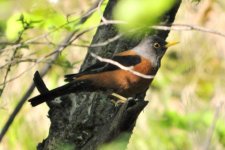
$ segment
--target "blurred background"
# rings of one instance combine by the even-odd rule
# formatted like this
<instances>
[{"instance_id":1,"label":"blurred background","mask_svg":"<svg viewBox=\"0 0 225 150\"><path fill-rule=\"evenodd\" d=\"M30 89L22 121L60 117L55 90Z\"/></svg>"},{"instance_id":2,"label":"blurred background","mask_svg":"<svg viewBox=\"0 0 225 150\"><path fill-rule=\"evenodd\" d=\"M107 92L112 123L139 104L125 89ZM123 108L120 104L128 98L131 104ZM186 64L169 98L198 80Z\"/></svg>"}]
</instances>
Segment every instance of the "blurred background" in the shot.
<instances>
[{"instance_id":1,"label":"blurred background","mask_svg":"<svg viewBox=\"0 0 225 150\"><path fill-rule=\"evenodd\" d=\"M225 149L225 109L224 105L225 97L225 37L193 30L184 31L181 30L177 31L171 31L168 40L180 40L179 44L169 49L162 61L161 68L156 76L152 85L147 94L146 99L151 101L139 117L131 138L128 145L128 150L147 150L151 149L164 150L215 149L219 150ZM65 37L67 35L76 28L84 30L94 26L98 25L101 16L97 12L91 17L81 26L77 26L76 19L81 16L95 4L95 0L69 0L65 1L55 0L20 0L14 1L0 0L0 87L0 129L1 129L18 102L31 84L34 72L41 69L46 64L50 62L50 54ZM45 104L31 109L30 103L25 103L0 145L1 150L16 149L20 150L29 149L35 149L38 143L47 137L50 123L47 117L48 108ZM186 24L195 25L218 31L225 34L225 1L221 0L203 0L199 1L183 0L175 19L175 24ZM53 65L52 68L44 78L49 89L64 84L63 77L64 74L78 71L87 51L87 46L90 42L96 30L92 30L83 35L71 45L61 52L59 57ZM123 141L119 141L112 146L123 147ZM24 42L19 48L15 48L15 44ZM27 44L23 41L31 40L35 41ZM35 90L32 96L39 93ZM104 2L102 8L104 10Z\"/></svg>"}]
</instances>

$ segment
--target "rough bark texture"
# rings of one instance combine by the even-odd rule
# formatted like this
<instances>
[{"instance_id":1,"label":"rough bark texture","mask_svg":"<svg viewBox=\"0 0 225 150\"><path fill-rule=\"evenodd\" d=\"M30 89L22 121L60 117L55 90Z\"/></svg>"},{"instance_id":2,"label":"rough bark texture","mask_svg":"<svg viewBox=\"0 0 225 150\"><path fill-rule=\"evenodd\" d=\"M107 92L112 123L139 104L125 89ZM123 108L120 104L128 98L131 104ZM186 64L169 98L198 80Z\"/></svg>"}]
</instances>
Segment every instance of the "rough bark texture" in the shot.
<instances>
[{"instance_id":1,"label":"rough bark texture","mask_svg":"<svg viewBox=\"0 0 225 150\"><path fill-rule=\"evenodd\" d=\"M138 96L138 101L130 101L120 106L116 107L109 99L108 94L98 91L100 92L89 92L75 93L62 97L63 102L58 105L49 104L50 109L49 116L51 124L48 137L43 142L38 145L38 150L52 150L65 148L67 146L72 149L77 149L88 150L95 149L103 143L111 141L124 132L131 134L137 118L139 114L149 102L143 100L145 92ZM120 38L120 39L109 44L103 47L93 48L89 48L89 52L93 52L104 57L110 57L116 52L122 51L133 47L142 39L128 39ZM105 41L113 37L119 33L113 25L107 25L99 27L93 39L92 44ZM181 1L177 0L177 2L171 10L161 19L163 24L172 24ZM117 2L117 0L109 0L104 13L105 18L111 19L113 8ZM81 69L83 69L94 63L96 61L88 54ZM169 32L167 31L159 31L154 32L165 39Z\"/></svg>"}]
</instances>

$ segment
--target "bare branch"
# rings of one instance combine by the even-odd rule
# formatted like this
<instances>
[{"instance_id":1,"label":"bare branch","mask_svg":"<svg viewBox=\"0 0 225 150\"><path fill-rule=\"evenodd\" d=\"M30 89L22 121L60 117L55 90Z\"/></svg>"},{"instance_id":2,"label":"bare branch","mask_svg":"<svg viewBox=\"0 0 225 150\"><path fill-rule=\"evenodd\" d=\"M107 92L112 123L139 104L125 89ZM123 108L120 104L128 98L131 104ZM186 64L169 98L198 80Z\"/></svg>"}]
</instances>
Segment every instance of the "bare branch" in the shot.
<instances>
[{"instance_id":1,"label":"bare branch","mask_svg":"<svg viewBox=\"0 0 225 150\"><path fill-rule=\"evenodd\" d=\"M134 70L133 71L133 67L128 67L124 66L116 61L115 61L111 59L103 58L93 53L91 53L91 56L99 60L99 61L108 63L116 66L123 70L131 72L133 74L146 79L153 79L154 77L154 75L146 75L141 73Z\"/></svg>"},{"instance_id":2,"label":"bare branch","mask_svg":"<svg viewBox=\"0 0 225 150\"><path fill-rule=\"evenodd\" d=\"M5 75L3 81L3 85L2 83L3 86L1 90L0 96L1 96L6 86L7 80L7 78L11 69L12 64L10 63L7 67ZM12 62L16 56L17 52L18 52L19 48L15 48L11 57L10 60ZM25 29L22 31L21 32L19 35L19 39L18 37L17 43L21 41L22 37L23 32L24 34Z\"/></svg>"},{"instance_id":3,"label":"bare branch","mask_svg":"<svg viewBox=\"0 0 225 150\"><path fill-rule=\"evenodd\" d=\"M37 62L37 59L34 59L28 58L26 59L14 60L4 64L5 65L0 66L0 69L2 69L9 65L13 66L24 62L29 62L27 63L32 62L34 62L32 63ZM39 63L48 63L48 61L39 61Z\"/></svg>"},{"instance_id":4,"label":"bare branch","mask_svg":"<svg viewBox=\"0 0 225 150\"><path fill-rule=\"evenodd\" d=\"M149 27L151 28L159 30L169 30L184 31L193 31L193 30L202 32L209 33L220 36L225 38L225 34L220 32L219 31L206 28L193 25L185 24L173 24L172 26L158 25Z\"/></svg>"},{"instance_id":5,"label":"bare branch","mask_svg":"<svg viewBox=\"0 0 225 150\"><path fill-rule=\"evenodd\" d=\"M156 30L163 30L168 31L168 30L185 31L191 31L193 30L202 32L209 33L224 37L225 39L225 34L220 32L216 30L211 29L198 26L194 25L186 24L173 24L171 25L156 25L148 27ZM102 18L103 22L105 25L110 24L128 24L127 22L120 20L107 20L102 14L101 16L101 20Z\"/></svg>"},{"instance_id":6,"label":"bare branch","mask_svg":"<svg viewBox=\"0 0 225 150\"><path fill-rule=\"evenodd\" d=\"M106 23L107 20L104 16L101 10L101 6L104 0L100 0L100 1L97 8L100 15L101 19L103 22L104 23Z\"/></svg>"}]
</instances>

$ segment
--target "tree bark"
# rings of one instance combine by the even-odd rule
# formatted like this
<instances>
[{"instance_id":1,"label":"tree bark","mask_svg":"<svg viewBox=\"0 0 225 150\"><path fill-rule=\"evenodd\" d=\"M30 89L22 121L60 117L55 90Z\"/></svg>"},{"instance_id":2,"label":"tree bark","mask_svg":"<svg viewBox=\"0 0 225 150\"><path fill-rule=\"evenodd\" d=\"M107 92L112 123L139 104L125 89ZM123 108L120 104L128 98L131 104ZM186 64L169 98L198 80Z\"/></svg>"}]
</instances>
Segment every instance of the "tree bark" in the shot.
<instances>
[{"instance_id":1,"label":"tree bark","mask_svg":"<svg viewBox=\"0 0 225 150\"><path fill-rule=\"evenodd\" d=\"M145 92L137 96L138 101L133 100L129 101L122 105L117 107L111 102L107 93L99 91L100 92L86 92L74 93L61 97L62 101L59 105L49 103L50 110L49 111L49 117L51 124L48 137L43 142L38 145L38 150L50 150L61 149L67 147L71 149L92 150L96 149L102 144L113 140L123 133L128 133L130 137L137 118L139 114L149 102L144 101ZM93 52L103 57L109 57L118 52L134 47L142 39L132 38L128 40L123 37L103 47L89 48L88 51ZM119 33L114 25L106 25L99 27L92 41L92 44L103 42L115 36ZM177 0L173 7L161 19L162 24L172 24L181 1ZM112 19L112 12L113 8L117 2L117 0L109 0L106 8L104 12L104 17L108 19ZM81 71L97 61L88 53L82 66ZM155 31L156 34L165 39L170 31Z\"/></svg>"}]
</instances>

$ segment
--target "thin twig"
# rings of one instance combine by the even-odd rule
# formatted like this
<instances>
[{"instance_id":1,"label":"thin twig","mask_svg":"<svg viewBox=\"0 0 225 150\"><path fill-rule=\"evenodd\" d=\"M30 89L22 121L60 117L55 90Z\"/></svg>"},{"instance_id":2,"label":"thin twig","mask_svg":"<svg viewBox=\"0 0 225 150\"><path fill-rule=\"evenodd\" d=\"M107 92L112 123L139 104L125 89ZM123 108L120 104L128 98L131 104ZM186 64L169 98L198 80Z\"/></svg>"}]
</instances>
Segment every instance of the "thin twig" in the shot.
<instances>
[{"instance_id":1,"label":"thin twig","mask_svg":"<svg viewBox=\"0 0 225 150\"><path fill-rule=\"evenodd\" d=\"M2 83L3 86L1 90L0 96L1 96L6 86L7 78L11 69L12 64L10 63L7 67L5 75L3 81L3 85ZM26 30L24 26L23 25L23 29L19 34L19 36L17 40L16 39L16 43L18 43L22 40L22 36L25 31ZM10 61L13 61L16 56L19 49L19 47L18 47L16 48L15 48L12 55L10 59Z\"/></svg>"},{"instance_id":2,"label":"thin twig","mask_svg":"<svg viewBox=\"0 0 225 150\"><path fill-rule=\"evenodd\" d=\"M34 59L28 58L26 59L14 60L4 64L5 65L0 66L0 69L2 69L9 65L13 65L12 66L25 62L37 62L37 59ZM48 61L43 61L41 62L45 63Z\"/></svg>"},{"instance_id":3,"label":"thin twig","mask_svg":"<svg viewBox=\"0 0 225 150\"><path fill-rule=\"evenodd\" d=\"M106 19L104 16L102 11L101 10L101 6L104 0L100 0L100 1L97 8L98 10L98 12L100 16L103 23L106 23L107 20Z\"/></svg>"},{"instance_id":4,"label":"thin twig","mask_svg":"<svg viewBox=\"0 0 225 150\"><path fill-rule=\"evenodd\" d=\"M225 38L225 34L220 32L216 30L211 29L198 26L194 25L186 24L173 24L171 25L157 25L149 26L149 28L152 28L156 30L163 30L167 31L171 30L184 31L191 31L193 30L202 32L209 33L220 36ZM101 20L103 20L103 23L107 25L108 24L127 24L129 23L121 20L107 20L102 14L101 16Z\"/></svg>"},{"instance_id":5,"label":"thin twig","mask_svg":"<svg viewBox=\"0 0 225 150\"><path fill-rule=\"evenodd\" d=\"M8 75L11 69L12 64L10 63L7 67L5 75L3 81L2 86L3 84L2 90L1 88L2 93L1 91L0 95L1 96L6 86L7 80ZM12 60L14 59L16 54L18 50L18 48L15 48L12 55L10 59L10 61L14 61Z\"/></svg>"},{"instance_id":6,"label":"thin twig","mask_svg":"<svg viewBox=\"0 0 225 150\"><path fill-rule=\"evenodd\" d=\"M163 30L167 31L169 30L186 31L191 31L193 30L202 32L209 33L220 36L225 38L225 34L220 32L216 30L211 29L198 26L194 25L186 24L173 24L171 25L159 25L149 26L149 28L152 28L156 30ZM102 16L102 20L104 20L104 24L127 24L129 23L121 20L108 20L103 17L105 16Z\"/></svg>"},{"instance_id":7,"label":"thin twig","mask_svg":"<svg viewBox=\"0 0 225 150\"><path fill-rule=\"evenodd\" d=\"M115 36L106 40L107 41L97 43L95 44L88 45L82 44L75 44L71 43L69 46L84 47L88 48L95 47L102 47L107 45L117 40L123 36L123 34L121 33L119 34L118 34ZM47 42L33 42L29 44L40 45L47 45L52 44L52 41L51 43ZM57 46L62 46L64 45L60 44L53 43L53 44Z\"/></svg>"},{"instance_id":8,"label":"thin twig","mask_svg":"<svg viewBox=\"0 0 225 150\"><path fill-rule=\"evenodd\" d=\"M111 59L103 58L93 53L91 53L91 56L99 60L99 61L108 63L116 66L123 70L131 72L133 74L146 79L153 79L154 77L154 75L146 75L141 73L134 70L133 71L133 67L128 67L124 66L116 61L115 61Z\"/></svg>"},{"instance_id":9,"label":"thin twig","mask_svg":"<svg viewBox=\"0 0 225 150\"><path fill-rule=\"evenodd\" d=\"M225 34L222 33L216 30L214 30L206 28L193 25L185 24L174 24L171 26L160 25L152 26L149 27L154 29L161 30L169 30L184 31L191 31L193 30L202 32L209 33L220 36L225 38Z\"/></svg>"},{"instance_id":10,"label":"thin twig","mask_svg":"<svg viewBox=\"0 0 225 150\"><path fill-rule=\"evenodd\" d=\"M215 111L213 120L209 129L208 135L206 140L203 146L203 150L208 150L210 146L211 141L216 125L219 115L219 111L220 112L222 107L224 103L225 102L219 102L216 107L216 110Z\"/></svg>"},{"instance_id":11,"label":"thin twig","mask_svg":"<svg viewBox=\"0 0 225 150\"><path fill-rule=\"evenodd\" d=\"M69 45L70 45L77 39L84 34L90 31L91 31L96 28L102 26L106 24L104 23L100 23L100 24L89 28L82 31L70 40ZM106 45L118 39L122 36L122 34L118 34L120 35L117 35L111 39L109 39L108 43L107 41L102 43L98 43L92 47L96 47L94 46L98 47ZM57 51L53 51L45 56L44 57L46 58L54 54L55 53L59 52L58 49ZM90 46L86 46L84 47L88 47Z\"/></svg>"}]
</instances>

